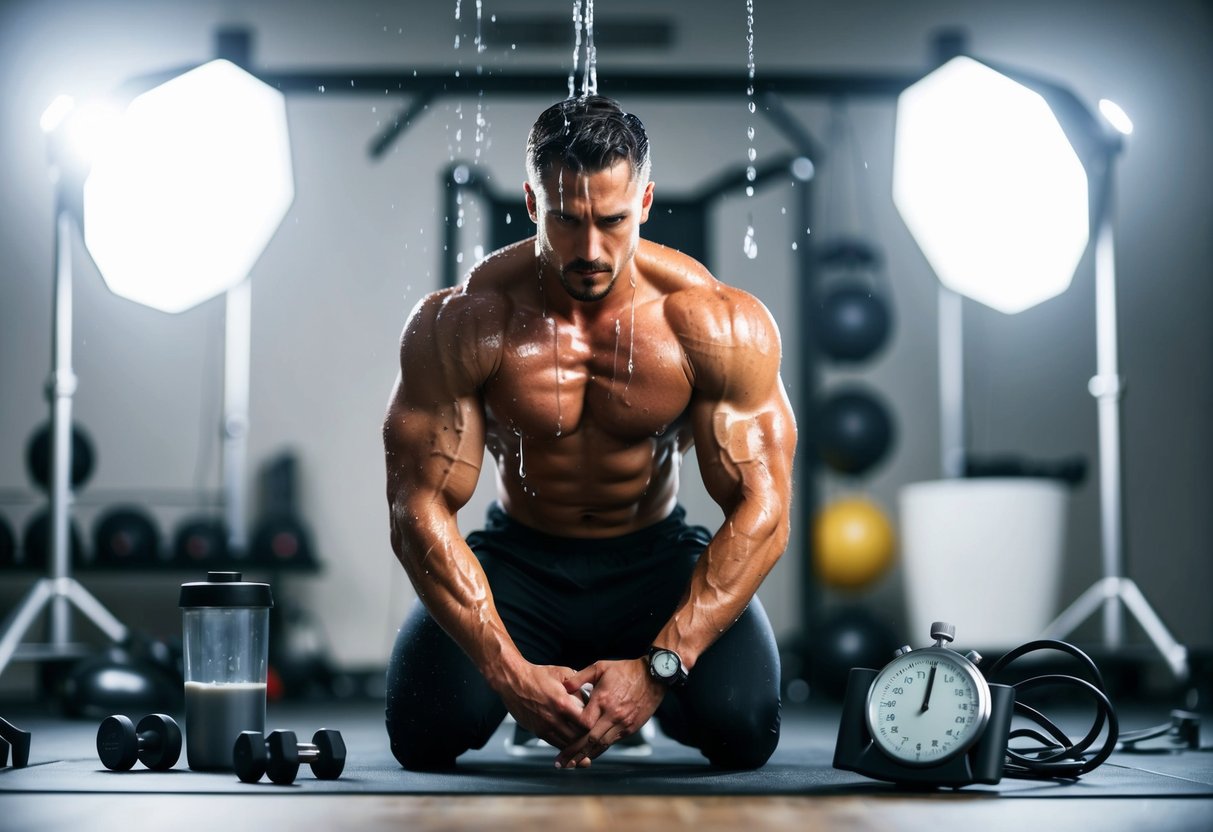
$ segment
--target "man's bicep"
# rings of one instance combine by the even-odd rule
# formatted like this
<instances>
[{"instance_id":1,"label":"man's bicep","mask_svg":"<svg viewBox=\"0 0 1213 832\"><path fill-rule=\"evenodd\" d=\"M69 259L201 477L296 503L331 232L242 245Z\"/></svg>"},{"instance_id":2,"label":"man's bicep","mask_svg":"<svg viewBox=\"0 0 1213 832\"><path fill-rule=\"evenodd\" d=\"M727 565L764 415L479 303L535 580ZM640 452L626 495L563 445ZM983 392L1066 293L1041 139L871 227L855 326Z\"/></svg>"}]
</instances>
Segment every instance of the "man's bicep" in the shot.
<instances>
[{"instance_id":1,"label":"man's bicep","mask_svg":"<svg viewBox=\"0 0 1213 832\"><path fill-rule=\"evenodd\" d=\"M752 385L761 379L753 376L749 389L737 395L698 396L692 407L692 421L701 476L710 496L727 511L743 498L786 499L790 492L792 462L796 443L795 422L786 394L777 373L772 373L768 384Z\"/></svg>"},{"instance_id":2,"label":"man's bicep","mask_svg":"<svg viewBox=\"0 0 1213 832\"><path fill-rule=\"evenodd\" d=\"M464 505L474 492L479 476L485 448L484 416L479 397L475 394L451 395L436 397L411 395L408 390L408 377L403 377L398 381L385 426L385 438L390 498L401 502L417 498L427 502L440 498L452 512Z\"/></svg>"}]
</instances>

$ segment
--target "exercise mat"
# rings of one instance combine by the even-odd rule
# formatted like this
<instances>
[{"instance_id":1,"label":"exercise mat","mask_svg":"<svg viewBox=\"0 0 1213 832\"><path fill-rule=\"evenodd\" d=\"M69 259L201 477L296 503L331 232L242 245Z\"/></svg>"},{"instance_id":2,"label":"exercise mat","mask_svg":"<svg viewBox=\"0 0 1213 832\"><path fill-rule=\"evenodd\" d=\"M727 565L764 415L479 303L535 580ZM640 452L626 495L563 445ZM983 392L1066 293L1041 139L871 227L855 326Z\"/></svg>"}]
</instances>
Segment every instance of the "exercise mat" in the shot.
<instances>
[{"instance_id":1,"label":"exercise mat","mask_svg":"<svg viewBox=\"0 0 1213 832\"><path fill-rule=\"evenodd\" d=\"M234 774L192 772L183 759L169 772L153 772L137 764L130 772L110 772L101 765L94 751L96 726L41 717L24 725L34 736L29 767L0 769L0 792L50 793L331 794L421 795L452 794L518 795L855 795L874 796L907 794L907 790L832 768L836 715L786 714L779 748L765 767L754 771L723 771L709 767L698 753L659 735L652 740L652 754L637 758L612 749L586 769L560 771L553 766L555 751L539 756L515 757L505 749L514 726L507 722L484 748L462 755L455 770L427 774L403 770L388 751L381 711L368 707L353 709L347 706L338 710L324 707L292 708L284 720L271 710L269 727L293 727L303 740L315 726L340 729L348 749L347 765L339 780L317 780L305 764L291 786L241 783ZM1163 755L1117 754L1095 771L1074 782L1032 781L1005 778L999 785L967 787L956 793L976 796L1086 798L1139 797L1213 797L1213 767L1206 752Z\"/></svg>"}]
</instances>

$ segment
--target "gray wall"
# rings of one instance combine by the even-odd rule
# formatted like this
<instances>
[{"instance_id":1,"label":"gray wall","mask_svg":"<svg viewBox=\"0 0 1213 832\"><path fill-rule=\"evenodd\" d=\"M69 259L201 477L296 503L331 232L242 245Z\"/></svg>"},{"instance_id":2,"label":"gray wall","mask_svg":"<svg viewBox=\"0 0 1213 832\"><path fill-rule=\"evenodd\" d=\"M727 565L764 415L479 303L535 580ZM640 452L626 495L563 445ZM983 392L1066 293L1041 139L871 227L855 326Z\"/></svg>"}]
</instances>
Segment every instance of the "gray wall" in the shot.
<instances>
[{"instance_id":1,"label":"gray wall","mask_svg":"<svg viewBox=\"0 0 1213 832\"><path fill-rule=\"evenodd\" d=\"M1213 394L1210 159L1213 12L1207 2L850 2L757 2L755 25L757 71L918 71L926 67L930 32L941 25L965 25L979 54L1065 81L1088 103L1111 96L1138 124L1120 168L1119 252L1127 531L1130 572L1181 639L1197 647L1213 644L1210 486L1213 446L1206 423ZM392 95L359 97L325 93L288 100L298 195L282 227L253 271L251 466L286 448L300 455L304 509L326 568L319 576L284 578L278 588L313 610L340 664L381 664L413 595L388 546L379 427L395 368L397 337L406 313L422 293L438 286L443 252L438 171L453 159L473 159L476 98L439 100L380 162L367 159L366 144L402 104ZM501 189L519 189L524 132L540 107L564 95L571 56L566 50L472 50L475 3L465 2L457 25L453 3L31 1L0 3L0 472L1 514L19 529L38 506L22 465L26 437L47 417L43 391L50 364L52 194L37 118L56 93L98 96L132 75L206 59L218 23L245 23L256 30L255 62L269 68L385 66L452 71L543 69L553 74L548 96L482 101L488 127L479 162ZM107 490L174 491L217 487L223 305L218 299L176 316L150 311L111 295L78 243L76 247L76 415L98 445L100 464L75 513L86 534ZM862 227L848 220L845 205L820 206L841 230L861 231L885 251L896 319L895 339L877 360L852 373L882 392L896 413L900 439L893 455L871 476L855 482L822 476L825 497L866 492L894 514L900 485L939 476L935 280L890 203L893 104L860 99L850 105L859 161L848 169L821 167L821 193L833 175L846 201L863 200L871 217ZM1082 452L1096 461L1095 406L1085 387L1094 370L1093 274L1088 255L1068 293L1012 318L967 303L968 422L975 451L1009 450L1046 458ZM641 67L673 72L705 68L745 71L744 3L657 4L617 0L598 4L597 16L667 15L677 23L675 45L662 52L600 48L599 87L645 118L654 141L657 196L682 193L745 160L744 91L724 102L653 100L611 86L612 68ZM757 294L776 312L787 347L785 377L796 400L796 330L792 309L792 193L780 187L724 202L712 219L717 275ZM122 619L157 634L176 631L175 586L190 575L87 576L85 581ZM1093 479L1073 494L1062 599L1075 597L1099 575L1098 496ZM761 592L780 634L798 624L796 584L808 519L797 512L791 549ZM860 598L902 622L901 570L896 568ZM694 520L714 525L721 514L704 495L688 458L684 496ZM817 136L826 136L826 102L803 99L791 104ZM564 9L568 4L485 0L485 15ZM29 574L0 575L0 610L11 608L31 581ZM788 148L773 128L758 119L758 152L766 157ZM749 214L757 227L760 257L745 259L741 241ZM488 477L461 521L474 526L490 496ZM157 514L169 529L186 511L168 505ZM476 207L468 206L469 229L480 228Z\"/></svg>"}]
</instances>

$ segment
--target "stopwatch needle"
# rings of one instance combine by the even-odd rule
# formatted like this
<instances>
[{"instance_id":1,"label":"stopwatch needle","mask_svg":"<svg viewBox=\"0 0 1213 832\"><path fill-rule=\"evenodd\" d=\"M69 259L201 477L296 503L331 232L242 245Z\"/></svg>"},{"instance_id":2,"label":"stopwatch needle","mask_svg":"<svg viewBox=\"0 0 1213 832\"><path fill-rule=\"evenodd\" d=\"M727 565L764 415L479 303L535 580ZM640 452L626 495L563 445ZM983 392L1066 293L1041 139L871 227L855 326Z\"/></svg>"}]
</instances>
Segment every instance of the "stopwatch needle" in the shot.
<instances>
[{"instance_id":1,"label":"stopwatch needle","mask_svg":"<svg viewBox=\"0 0 1213 832\"><path fill-rule=\"evenodd\" d=\"M929 708L929 702L935 679L937 667L933 665L930 670L927 684L920 712L926 712Z\"/></svg>"}]
</instances>

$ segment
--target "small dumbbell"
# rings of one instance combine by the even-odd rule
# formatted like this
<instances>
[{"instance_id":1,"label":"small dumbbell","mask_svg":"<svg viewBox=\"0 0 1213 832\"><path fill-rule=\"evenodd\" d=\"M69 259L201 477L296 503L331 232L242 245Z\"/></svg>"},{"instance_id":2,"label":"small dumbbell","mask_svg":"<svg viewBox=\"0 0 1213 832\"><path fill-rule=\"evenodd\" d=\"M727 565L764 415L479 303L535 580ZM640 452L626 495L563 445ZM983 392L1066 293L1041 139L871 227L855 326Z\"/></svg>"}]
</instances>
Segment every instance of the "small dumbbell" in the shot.
<instances>
[{"instance_id":1,"label":"small dumbbell","mask_svg":"<svg viewBox=\"0 0 1213 832\"><path fill-rule=\"evenodd\" d=\"M264 737L260 732L244 731L238 736L233 749L233 764L240 780L247 783L257 783L267 772L271 781L282 786L294 782L301 764L308 763L317 779L337 779L343 771L346 757L346 749L340 732L332 729L321 729L314 734L311 743L299 743L293 731L276 730Z\"/></svg>"},{"instance_id":2,"label":"small dumbbell","mask_svg":"<svg viewBox=\"0 0 1213 832\"><path fill-rule=\"evenodd\" d=\"M164 771L173 767L179 758L182 744L182 736L179 726L170 716L163 714L152 714L142 718L137 726L125 715L108 716L99 726L96 743L99 758L107 768L116 771L125 771L131 769L137 759L151 770Z\"/></svg>"}]
</instances>

